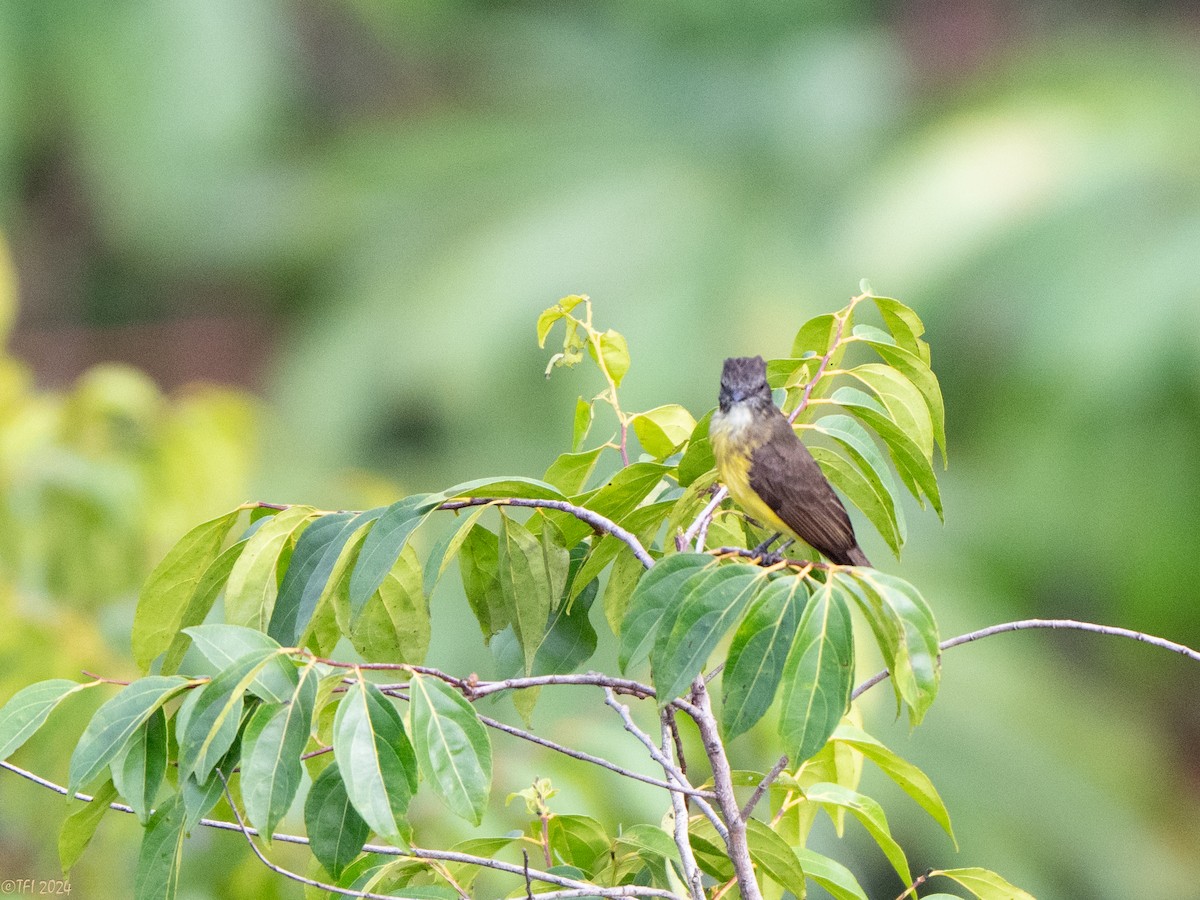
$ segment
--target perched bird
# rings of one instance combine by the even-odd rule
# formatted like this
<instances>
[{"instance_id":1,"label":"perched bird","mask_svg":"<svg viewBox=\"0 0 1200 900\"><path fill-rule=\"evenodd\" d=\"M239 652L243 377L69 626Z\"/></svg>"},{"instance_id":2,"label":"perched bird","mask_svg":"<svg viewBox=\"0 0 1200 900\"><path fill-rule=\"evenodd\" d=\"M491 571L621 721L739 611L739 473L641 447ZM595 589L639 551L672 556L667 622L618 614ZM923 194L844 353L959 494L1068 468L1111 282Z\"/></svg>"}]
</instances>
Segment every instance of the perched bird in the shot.
<instances>
[{"instance_id":1,"label":"perched bird","mask_svg":"<svg viewBox=\"0 0 1200 900\"><path fill-rule=\"evenodd\" d=\"M833 562L845 565L871 565L858 544L845 508L818 465L774 402L766 378L766 366L762 357L725 359L722 373L718 409L711 418L709 433L719 473L735 501L753 518L781 532L795 535Z\"/></svg>"}]
</instances>

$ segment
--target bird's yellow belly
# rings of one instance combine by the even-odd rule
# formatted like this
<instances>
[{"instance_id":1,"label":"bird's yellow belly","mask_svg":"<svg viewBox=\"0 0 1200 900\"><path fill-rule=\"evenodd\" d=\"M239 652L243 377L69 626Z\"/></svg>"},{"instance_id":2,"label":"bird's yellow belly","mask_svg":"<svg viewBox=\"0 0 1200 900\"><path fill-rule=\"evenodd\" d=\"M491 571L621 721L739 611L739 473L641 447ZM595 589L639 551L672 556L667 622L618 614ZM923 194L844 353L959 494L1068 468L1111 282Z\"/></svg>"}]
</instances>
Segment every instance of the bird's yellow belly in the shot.
<instances>
[{"instance_id":1,"label":"bird's yellow belly","mask_svg":"<svg viewBox=\"0 0 1200 900\"><path fill-rule=\"evenodd\" d=\"M752 433L750 416L743 410L736 408L724 416L719 411L713 416L710 426L710 439L720 477L734 499L746 513L764 525L790 535L791 530L754 491L750 484L750 468L752 455L761 442L755 440Z\"/></svg>"}]
</instances>

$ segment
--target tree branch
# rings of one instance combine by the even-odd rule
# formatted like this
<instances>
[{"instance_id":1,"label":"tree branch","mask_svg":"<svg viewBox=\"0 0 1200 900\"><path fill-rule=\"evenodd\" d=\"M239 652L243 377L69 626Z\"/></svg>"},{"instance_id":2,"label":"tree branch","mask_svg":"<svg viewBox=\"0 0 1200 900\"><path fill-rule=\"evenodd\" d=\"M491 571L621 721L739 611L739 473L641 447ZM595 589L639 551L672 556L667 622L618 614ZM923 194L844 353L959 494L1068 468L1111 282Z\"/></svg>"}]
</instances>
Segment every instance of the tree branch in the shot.
<instances>
[{"instance_id":1,"label":"tree branch","mask_svg":"<svg viewBox=\"0 0 1200 900\"><path fill-rule=\"evenodd\" d=\"M1123 637L1145 643L1183 655L1196 662L1200 662L1200 652L1182 644L1159 637L1124 628L1068 619L1026 619L991 626L951 638L939 644L939 650L944 650L994 635L1030 629L1065 629L1085 631L1107 636ZM889 670L884 669L856 687L851 696L852 700L890 676Z\"/></svg>"},{"instance_id":2,"label":"tree branch","mask_svg":"<svg viewBox=\"0 0 1200 900\"><path fill-rule=\"evenodd\" d=\"M741 811L742 819L750 819L755 807L774 781L788 764L789 758L786 754L779 759L771 770L756 787L751 796Z\"/></svg>"},{"instance_id":3,"label":"tree branch","mask_svg":"<svg viewBox=\"0 0 1200 900\"><path fill-rule=\"evenodd\" d=\"M670 792L673 814L673 835L681 860L684 878L688 886L693 900L705 900L702 876L690 844L686 801L679 792ZM665 758L670 759L673 732L665 710L661 718L662 745L660 750Z\"/></svg>"}]
</instances>

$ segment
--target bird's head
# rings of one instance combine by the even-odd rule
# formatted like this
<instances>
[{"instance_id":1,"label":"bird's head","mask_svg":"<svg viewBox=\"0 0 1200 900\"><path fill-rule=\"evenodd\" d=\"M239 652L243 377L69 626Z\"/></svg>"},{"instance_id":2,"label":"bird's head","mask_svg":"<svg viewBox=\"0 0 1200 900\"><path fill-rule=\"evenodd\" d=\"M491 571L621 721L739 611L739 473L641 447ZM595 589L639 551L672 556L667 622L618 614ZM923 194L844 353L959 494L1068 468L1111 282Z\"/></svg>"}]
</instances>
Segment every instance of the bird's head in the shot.
<instances>
[{"instance_id":1,"label":"bird's head","mask_svg":"<svg viewBox=\"0 0 1200 900\"><path fill-rule=\"evenodd\" d=\"M766 363L760 355L755 357L729 358L725 360L721 378L719 404L722 412L728 412L733 405L745 403L752 406L764 405L773 405L772 395L766 379Z\"/></svg>"}]
</instances>

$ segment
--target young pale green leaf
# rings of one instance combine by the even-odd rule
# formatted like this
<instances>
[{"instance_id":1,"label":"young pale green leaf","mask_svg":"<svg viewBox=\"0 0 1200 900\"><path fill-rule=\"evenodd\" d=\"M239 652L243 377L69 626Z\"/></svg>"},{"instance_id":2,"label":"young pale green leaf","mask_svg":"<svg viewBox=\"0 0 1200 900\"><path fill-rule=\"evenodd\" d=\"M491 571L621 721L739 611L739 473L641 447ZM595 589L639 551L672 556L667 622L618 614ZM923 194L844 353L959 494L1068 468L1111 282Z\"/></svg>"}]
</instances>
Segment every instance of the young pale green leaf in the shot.
<instances>
[{"instance_id":1,"label":"young pale green leaf","mask_svg":"<svg viewBox=\"0 0 1200 900\"><path fill-rule=\"evenodd\" d=\"M279 649L254 650L234 662L198 690L199 695L188 707L188 714L181 723L177 715L178 762L181 778L193 774L199 782L204 782L221 759L233 745L239 733L244 706L244 694L261 671L280 654Z\"/></svg>"},{"instance_id":2,"label":"young pale green leaf","mask_svg":"<svg viewBox=\"0 0 1200 900\"><path fill-rule=\"evenodd\" d=\"M568 560L566 551L546 553L543 542L522 524L502 514L500 533L498 537L498 573L506 615L513 628L522 651L526 675L531 673L537 649L543 639L552 609L562 595L560 586L564 586Z\"/></svg>"},{"instance_id":3,"label":"young pale green leaf","mask_svg":"<svg viewBox=\"0 0 1200 900\"><path fill-rule=\"evenodd\" d=\"M592 404L579 397L577 400L573 419L572 442L571 447L573 452L578 451L589 431L594 417L594 409Z\"/></svg>"},{"instance_id":4,"label":"young pale green leaf","mask_svg":"<svg viewBox=\"0 0 1200 900\"><path fill-rule=\"evenodd\" d=\"M580 870L584 877L590 877L595 873L600 856L607 856L613 842L598 821L590 817L581 815L555 815L550 820L548 827L550 843L554 857Z\"/></svg>"},{"instance_id":5,"label":"young pale green leaf","mask_svg":"<svg viewBox=\"0 0 1200 900\"><path fill-rule=\"evenodd\" d=\"M27 686L13 695L0 711L0 760L6 759L29 739L44 723L49 715L61 702L74 693L96 686L99 682L81 683L66 679L51 679Z\"/></svg>"},{"instance_id":6,"label":"young pale green leaf","mask_svg":"<svg viewBox=\"0 0 1200 900\"><path fill-rule=\"evenodd\" d=\"M778 885L798 897L804 896L805 886L805 873L791 847L768 824L752 818L747 820L747 844L752 861Z\"/></svg>"},{"instance_id":7,"label":"young pale green leaf","mask_svg":"<svg viewBox=\"0 0 1200 900\"><path fill-rule=\"evenodd\" d=\"M948 810L932 782L918 767L900 757L873 737L854 725L843 723L834 732L831 740L850 747L873 762L924 809L946 832L957 848L957 842L952 829Z\"/></svg>"},{"instance_id":8,"label":"young pale green leaf","mask_svg":"<svg viewBox=\"0 0 1200 900\"><path fill-rule=\"evenodd\" d=\"M896 344L918 357L928 366L930 362L929 344L920 338L925 332L925 326L916 313L909 307L892 298L873 296L872 299L878 309Z\"/></svg>"},{"instance_id":9,"label":"young pale green leaf","mask_svg":"<svg viewBox=\"0 0 1200 900\"><path fill-rule=\"evenodd\" d=\"M490 642L492 637L509 626L509 614L499 575L499 552L497 535L480 525L472 525L467 531L460 551L460 573L463 586L468 602L481 628L485 641Z\"/></svg>"},{"instance_id":10,"label":"young pale green leaf","mask_svg":"<svg viewBox=\"0 0 1200 900\"><path fill-rule=\"evenodd\" d=\"M454 813L476 825L480 824L490 794L492 770L492 755L490 739L474 708L461 693L439 679L414 673L410 680L410 700L414 750L421 770L438 795Z\"/></svg>"},{"instance_id":11,"label":"young pale green leaf","mask_svg":"<svg viewBox=\"0 0 1200 900\"><path fill-rule=\"evenodd\" d=\"M350 576L349 584L350 620L353 624L367 602L394 567L410 536L437 506L441 501L437 498L430 499L429 495L415 495L405 498L390 506L374 524L366 537Z\"/></svg>"},{"instance_id":12,"label":"young pale green leaf","mask_svg":"<svg viewBox=\"0 0 1200 900\"><path fill-rule=\"evenodd\" d=\"M109 804L117 799L117 791L111 780L107 780L97 791L90 802L83 803L64 820L59 833L58 842L59 857L64 875L68 874L90 842L101 820L110 808Z\"/></svg>"},{"instance_id":13,"label":"young pale green leaf","mask_svg":"<svg viewBox=\"0 0 1200 900\"><path fill-rule=\"evenodd\" d=\"M159 674L174 674L183 660L187 650L191 645L191 639L183 632L186 628L202 624L209 614L224 587L233 568L248 541L244 539L224 550L205 571L180 619L179 627L164 655Z\"/></svg>"},{"instance_id":14,"label":"young pale green leaf","mask_svg":"<svg viewBox=\"0 0 1200 900\"><path fill-rule=\"evenodd\" d=\"M807 596L804 579L795 577L782 577L769 582L752 602L733 638L722 676L722 694L721 724L728 741L749 730L765 713L773 701Z\"/></svg>"},{"instance_id":15,"label":"young pale green leaf","mask_svg":"<svg viewBox=\"0 0 1200 900\"><path fill-rule=\"evenodd\" d=\"M161 653L166 650L181 627L182 617L204 572L218 556L222 545L237 519L240 511L236 510L197 526L185 534L153 571L142 588L135 613L131 639L135 662L144 669Z\"/></svg>"},{"instance_id":16,"label":"young pale green leaf","mask_svg":"<svg viewBox=\"0 0 1200 900\"><path fill-rule=\"evenodd\" d=\"M934 427L929 408L922 394L909 379L892 367L880 364L871 363L853 367L847 373L874 391L896 425L917 443L926 459L932 461L934 441Z\"/></svg>"},{"instance_id":17,"label":"young pale green leaf","mask_svg":"<svg viewBox=\"0 0 1200 900\"><path fill-rule=\"evenodd\" d=\"M279 564L282 555L318 514L313 508L305 506L293 506L268 519L253 534L231 569L225 590L224 605L226 622L265 631L272 617L279 588Z\"/></svg>"},{"instance_id":18,"label":"young pale green leaf","mask_svg":"<svg viewBox=\"0 0 1200 900\"><path fill-rule=\"evenodd\" d=\"M807 354L812 354L818 357L823 356L832 347L838 331L836 317L832 314L823 314L810 319L801 325L794 339L791 352L792 358L799 358Z\"/></svg>"},{"instance_id":19,"label":"young pale green leaf","mask_svg":"<svg viewBox=\"0 0 1200 900\"><path fill-rule=\"evenodd\" d=\"M835 729L849 706L854 674L854 646L850 617L840 594L827 582L814 591L803 613L796 638L784 667L779 732L792 764L797 765L817 753Z\"/></svg>"},{"instance_id":20,"label":"young pale green leaf","mask_svg":"<svg viewBox=\"0 0 1200 900\"><path fill-rule=\"evenodd\" d=\"M831 400L851 412L880 436L887 446L901 480L912 495L923 504L922 493L928 499L941 518L943 514L940 493L931 461L913 439L892 421L887 412L873 397L853 387L845 386L837 389L831 396Z\"/></svg>"},{"instance_id":21,"label":"young pale green leaf","mask_svg":"<svg viewBox=\"0 0 1200 900\"><path fill-rule=\"evenodd\" d=\"M560 300L553 306L548 308L541 313L537 322L537 332L539 347L544 347L545 341L553 325L573 310L579 304L588 301L587 295L568 295Z\"/></svg>"},{"instance_id":22,"label":"young pale green leaf","mask_svg":"<svg viewBox=\"0 0 1200 900\"><path fill-rule=\"evenodd\" d=\"M678 465L677 480L681 487L687 487L715 467L715 459L709 438L709 426L714 410L709 410L696 424L689 437L687 447Z\"/></svg>"},{"instance_id":23,"label":"young pale green leaf","mask_svg":"<svg viewBox=\"0 0 1200 900\"><path fill-rule=\"evenodd\" d=\"M215 675L255 651L279 651L282 647L263 632L241 626L214 623L187 628L183 632L195 642L196 647L213 667L202 674ZM288 699L293 693L297 680L295 666L281 654L277 654L268 662L250 684L249 691L267 702L280 703Z\"/></svg>"},{"instance_id":24,"label":"young pale green leaf","mask_svg":"<svg viewBox=\"0 0 1200 900\"><path fill-rule=\"evenodd\" d=\"M358 856L370 832L370 827L357 812L350 800L338 766L335 762L326 767L311 785L305 804L305 822L312 852L321 865L336 879L340 878L346 866Z\"/></svg>"},{"instance_id":25,"label":"young pale green leaf","mask_svg":"<svg viewBox=\"0 0 1200 900\"><path fill-rule=\"evenodd\" d=\"M473 480L456 485L436 495L430 495L431 500L437 498L440 502L467 497L510 498L566 500L566 496L553 485L541 480L519 476L508 476L501 478L488 478Z\"/></svg>"},{"instance_id":26,"label":"young pale green leaf","mask_svg":"<svg viewBox=\"0 0 1200 900\"><path fill-rule=\"evenodd\" d=\"M869 900L856 878L850 870L837 861L804 847L794 847L793 850L807 877L822 887L836 900Z\"/></svg>"},{"instance_id":27,"label":"young pale green leaf","mask_svg":"<svg viewBox=\"0 0 1200 900\"><path fill-rule=\"evenodd\" d=\"M357 681L349 687L338 706L333 728L334 755L349 798L357 812L377 833L394 840L401 837L404 816L411 798L417 787L417 761L400 717L394 707L378 689L359 675Z\"/></svg>"},{"instance_id":28,"label":"young pale green leaf","mask_svg":"<svg viewBox=\"0 0 1200 900\"><path fill-rule=\"evenodd\" d=\"M166 718L161 708L154 711L133 734L125 749L110 765L113 783L120 794L131 806L144 826L148 822L159 788L163 781L167 766L168 744Z\"/></svg>"},{"instance_id":29,"label":"young pale green leaf","mask_svg":"<svg viewBox=\"0 0 1200 900\"><path fill-rule=\"evenodd\" d=\"M660 463L650 462L637 462L618 470L608 482L592 493L575 499L575 502L614 521L620 521L631 513L651 494L671 468ZM573 546L593 532L591 526L564 512L547 512L544 518L553 521L562 533L562 543L566 546Z\"/></svg>"},{"instance_id":30,"label":"young pale green leaf","mask_svg":"<svg viewBox=\"0 0 1200 900\"><path fill-rule=\"evenodd\" d=\"M631 359L627 344L624 336L612 329L608 329L599 335L599 357L594 343L589 342L588 349L593 358L599 363L615 386L619 387L630 366Z\"/></svg>"},{"instance_id":31,"label":"young pale green leaf","mask_svg":"<svg viewBox=\"0 0 1200 900\"><path fill-rule=\"evenodd\" d=\"M950 878L969 890L980 900L1035 900L1031 894L1013 885L996 873L986 869L974 867L935 870L930 873L930 877L939 876Z\"/></svg>"},{"instance_id":32,"label":"young pale green leaf","mask_svg":"<svg viewBox=\"0 0 1200 900\"><path fill-rule=\"evenodd\" d=\"M288 702L281 704L265 704L257 709L248 722L243 739L241 771L241 786L247 817L269 844L275 826L291 806L301 781L303 768L300 759L308 740L316 699L318 678L314 665L308 665L300 673L297 688Z\"/></svg>"},{"instance_id":33,"label":"young pale green leaf","mask_svg":"<svg viewBox=\"0 0 1200 900\"><path fill-rule=\"evenodd\" d=\"M174 795L159 807L151 817L143 835L135 878L135 900L174 900L177 891L184 835L184 807L179 795Z\"/></svg>"},{"instance_id":34,"label":"young pale green leaf","mask_svg":"<svg viewBox=\"0 0 1200 900\"><path fill-rule=\"evenodd\" d=\"M938 631L931 609L916 589L906 581L873 569L857 568L838 575L836 581L843 585L852 580L862 587L865 599L854 593L870 619L887 618L891 623L887 629L889 640L898 635L893 660L889 663L894 687L902 701L908 706L912 723L919 723L935 698L940 680L940 652Z\"/></svg>"},{"instance_id":35,"label":"young pale green leaf","mask_svg":"<svg viewBox=\"0 0 1200 900\"><path fill-rule=\"evenodd\" d=\"M911 884L913 879L904 852L891 835L885 814L879 804L871 798L840 785L823 782L809 786L804 793L809 801L821 804L825 808L844 808L857 818L876 842L904 884Z\"/></svg>"},{"instance_id":36,"label":"young pale green leaf","mask_svg":"<svg viewBox=\"0 0 1200 900\"><path fill-rule=\"evenodd\" d=\"M331 553L331 547L342 547L352 532L346 526L357 517L351 512L325 514L317 518L304 530L296 544L281 582L266 633L282 644L295 647L315 607L315 602L305 605L303 601L307 592L311 602L320 594L318 590L309 591L308 586L315 577L329 578L327 569L318 576L318 571Z\"/></svg>"},{"instance_id":37,"label":"young pale green leaf","mask_svg":"<svg viewBox=\"0 0 1200 900\"><path fill-rule=\"evenodd\" d=\"M548 467L544 475L545 481L553 485L565 495L572 496L582 492L588 479L594 471L599 457L605 447L602 445L590 450L579 452L563 453Z\"/></svg>"},{"instance_id":38,"label":"young pale green leaf","mask_svg":"<svg viewBox=\"0 0 1200 900\"><path fill-rule=\"evenodd\" d=\"M415 664L423 664L429 646L431 626L428 598L424 595L420 562L412 546L406 546L396 564L364 607L357 621L349 628L348 635L352 644L368 662L405 662Z\"/></svg>"},{"instance_id":39,"label":"young pale green leaf","mask_svg":"<svg viewBox=\"0 0 1200 900\"><path fill-rule=\"evenodd\" d=\"M646 570L640 561L626 548L623 552L619 551L611 567L602 595L602 606L605 618L611 630L620 637L623 633L621 629L634 592ZM648 641L644 646L643 659L649 651L650 645Z\"/></svg>"},{"instance_id":40,"label":"young pale green leaf","mask_svg":"<svg viewBox=\"0 0 1200 900\"><path fill-rule=\"evenodd\" d=\"M124 748L137 729L164 703L188 686L188 681L182 677L148 676L131 683L97 709L81 737L71 757L68 790L72 794L81 786L94 780Z\"/></svg>"},{"instance_id":41,"label":"young pale green leaf","mask_svg":"<svg viewBox=\"0 0 1200 900\"><path fill-rule=\"evenodd\" d=\"M852 504L863 512L871 523L881 534L894 554L898 557L906 537L904 522L900 506L894 506L885 492L875 486L862 471L846 458L834 450L820 446L811 446L810 451L828 480L846 495Z\"/></svg>"},{"instance_id":42,"label":"young pale green leaf","mask_svg":"<svg viewBox=\"0 0 1200 900\"><path fill-rule=\"evenodd\" d=\"M683 583L674 604L672 625L667 633L660 632L651 653L652 670L659 703L665 704L686 691L726 632L736 624L745 608L766 582L764 570L756 566L734 563L697 573Z\"/></svg>"},{"instance_id":43,"label":"young pale green leaf","mask_svg":"<svg viewBox=\"0 0 1200 900\"><path fill-rule=\"evenodd\" d=\"M856 330L856 336L874 349L886 363L905 376L922 395L928 407L933 427L934 441L941 450L945 463L945 418L944 403L939 382L926 360L913 352L897 345L891 336L869 326L860 326Z\"/></svg>"},{"instance_id":44,"label":"young pale green leaf","mask_svg":"<svg viewBox=\"0 0 1200 900\"><path fill-rule=\"evenodd\" d=\"M679 553L663 558L642 577L629 600L620 631L619 664L623 672L648 656L658 629L677 600L682 585L694 574L707 567L715 570L717 563L711 555L700 553Z\"/></svg>"},{"instance_id":45,"label":"young pale green leaf","mask_svg":"<svg viewBox=\"0 0 1200 900\"><path fill-rule=\"evenodd\" d=\"M656 459L661 460L672 454L694 431L696 423L689 411L677 404L667 404L636 415L632 418L632 426L644 450Z\"/></svg>"}]
</instances>

